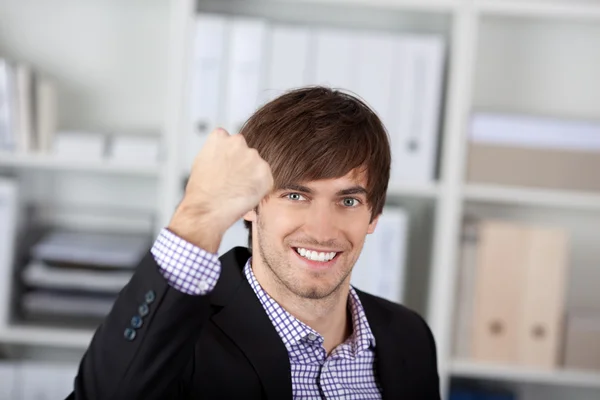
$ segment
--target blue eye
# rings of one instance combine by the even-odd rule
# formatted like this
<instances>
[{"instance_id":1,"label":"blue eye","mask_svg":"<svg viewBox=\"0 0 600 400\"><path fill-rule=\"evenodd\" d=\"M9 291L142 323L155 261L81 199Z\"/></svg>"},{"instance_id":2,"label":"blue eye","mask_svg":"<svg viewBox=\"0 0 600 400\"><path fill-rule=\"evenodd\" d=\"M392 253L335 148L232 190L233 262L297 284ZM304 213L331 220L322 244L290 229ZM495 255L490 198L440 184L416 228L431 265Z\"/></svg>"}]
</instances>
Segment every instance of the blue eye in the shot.
<instances>
[{"instance_id":1,"label":"blue eye","mask_svg":"<svg viewBox=\"0 0 600 400\"><path fill-rule=\"evenodd\" d=\"M304 199L304 198L301 194L297 193L291 193L286 196L291 200L295 201L299 201Z\"/></svg>"},{"instance_id":2,"label":"blue eye","mask_svg":"<svg viewBox=\"0 0 600 400\"><path fill-rule=\"evenodd\" d=\"M344 198L343 202L344 206L349 207L353 207L358 205L359 203L357 199L353 198Z\"/></svg>"}]
</instances>

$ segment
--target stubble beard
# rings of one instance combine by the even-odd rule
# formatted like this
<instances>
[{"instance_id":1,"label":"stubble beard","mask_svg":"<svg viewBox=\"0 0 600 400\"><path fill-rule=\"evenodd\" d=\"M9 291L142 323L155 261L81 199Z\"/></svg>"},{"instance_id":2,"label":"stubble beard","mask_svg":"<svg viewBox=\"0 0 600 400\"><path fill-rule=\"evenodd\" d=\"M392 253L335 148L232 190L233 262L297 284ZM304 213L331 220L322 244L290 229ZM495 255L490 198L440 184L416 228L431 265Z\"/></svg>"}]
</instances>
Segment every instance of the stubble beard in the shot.
<instances>
[{"instance_id":1,"label":"stubble beard","mask_svg":"<svg viewBox=\"0 0 600 400\"><path fill-rule=\"evenodd\" d=\"M350 268L341 276L336 284L329 287L321 288L316 286L302 287L302 283L298 279L294 279L292 268L287 261L285 255L278 255L277 252L272 250L272 247L265 243L264 227L259 217L257 223L257 236L258 248L262 261L268 269L278 286L298 297L309 300L322 300L335 297L336 294L340 292L342 286L353 269ZM280 268L273 267L278 265Z\"/></svg>"}]
</instances>

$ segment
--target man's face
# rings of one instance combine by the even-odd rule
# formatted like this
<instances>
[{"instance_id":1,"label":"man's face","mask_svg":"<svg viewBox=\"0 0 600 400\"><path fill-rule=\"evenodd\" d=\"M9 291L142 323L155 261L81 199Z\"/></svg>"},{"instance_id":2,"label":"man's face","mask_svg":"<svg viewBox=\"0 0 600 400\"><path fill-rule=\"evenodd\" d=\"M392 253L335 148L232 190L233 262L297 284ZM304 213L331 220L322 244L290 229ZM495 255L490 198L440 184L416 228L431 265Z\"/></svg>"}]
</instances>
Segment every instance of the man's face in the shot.
<instances>
[{"instance_id":1,"label":"man's face","mask_svg":"<svg viewBox=\"0 0 600 400\"><path fill-rule=\"evenodd\" d=\"M327 297L349 283L351 271L362 249L366 235L373 232L377 222L377 217L371 222L371 211L367 203L366 182L366 174L352 171L342 178L306 182L279 189L272 193L260 204L258 214L250 211L244 218L253 222L253 267L264 269L264 273L269 274L280 290L285 289L302 298L320 299Z\"/></svg>"}]
</instances>

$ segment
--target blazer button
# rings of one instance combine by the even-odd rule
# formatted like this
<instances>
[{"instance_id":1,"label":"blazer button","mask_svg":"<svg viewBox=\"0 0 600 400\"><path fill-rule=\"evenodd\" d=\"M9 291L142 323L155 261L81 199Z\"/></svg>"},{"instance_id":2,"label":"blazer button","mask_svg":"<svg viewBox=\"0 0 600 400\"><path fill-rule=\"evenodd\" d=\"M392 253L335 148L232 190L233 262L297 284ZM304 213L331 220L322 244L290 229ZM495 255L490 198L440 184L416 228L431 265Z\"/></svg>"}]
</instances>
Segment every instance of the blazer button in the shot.
<instances>
[{"instance_id":1,"label":"blazer button","mask_svg":"<svg viewBox=\"0 0 600 400\"><path fill-rule=\"evenodd\" d=\"M136 332L134 329L130 328L126 328L124 332L124 336L128 341L132 341L134 340L136 336Z\"/></svg>"},{"instance_id":2,"label":"blazer button","mask_svg":"<svg viewBox=\"0 0 600 400\"><path fill-rule=\"evenodd\" d=\"M141 317L136 315L131 320L131 326L136 329L141 327L143 322Z\"/></svg>"},{"instance_id":3,"label":"blazer button","mask_svg":"<svg viewBox=\"0 0 600 400\"><path fill-rule=\"evenodd\" d=\"M149 312L149 308L147 304L143 304L139 306L138 311L140 316L145 317Z\"/></svg>"},{"instance_id":4,"label":"blazer button","mask_svg":"<svg viewBox=\"0 0 600 400\"><path fill-rule=\"evenodd\" d=\"M147 304L151 304L155 299L155 293L152 289L145 294L145 300Z\"/></svg>"}]
</instances>

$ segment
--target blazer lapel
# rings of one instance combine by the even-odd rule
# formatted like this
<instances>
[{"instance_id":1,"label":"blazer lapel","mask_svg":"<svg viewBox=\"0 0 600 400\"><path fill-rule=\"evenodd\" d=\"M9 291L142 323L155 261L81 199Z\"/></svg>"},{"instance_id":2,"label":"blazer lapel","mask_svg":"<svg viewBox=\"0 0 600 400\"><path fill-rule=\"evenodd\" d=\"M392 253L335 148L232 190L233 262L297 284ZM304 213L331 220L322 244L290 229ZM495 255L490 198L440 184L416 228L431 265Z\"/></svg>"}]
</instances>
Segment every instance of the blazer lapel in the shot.
<instances>
[{"instance_id":1,"label":"blazer lapel","mask_svg":"<svg viewBox=\"0 0 600 400\"><path fill-rule=\"evenodd\" d=\"M222 310L214 315L212 320L243 352L258 374L268 399L278 400L292 397L291 371L288 352L248 282L244 278L239 280L236 290L225 290L231 294L227 303ZM223 269L233 267L224 256ZM240 272L244 266L236 265Z\"/></svg>"},{"instance_id":2,"label":"blazer lapel","mask_svg":"<svg viewBox=\"0 0 600 400\"><path fill-rule=\"evenodd\" d=\"M408 387L407 378L409 375L406 369L406 356L403 352L401 346L401 339L393 336L391 326L392 316L390 311L382 307L370 298L359 291L356 291L359 295L372 331L376 341L376 346L377 372L382 386L383 396L384 400L400 399L405 397Z\"/></svg>"}]
</instances>

